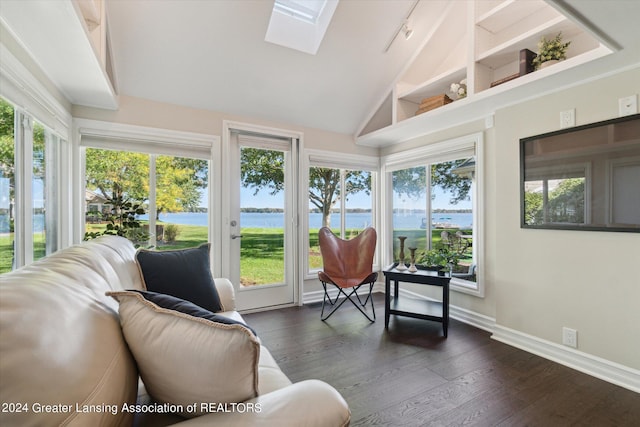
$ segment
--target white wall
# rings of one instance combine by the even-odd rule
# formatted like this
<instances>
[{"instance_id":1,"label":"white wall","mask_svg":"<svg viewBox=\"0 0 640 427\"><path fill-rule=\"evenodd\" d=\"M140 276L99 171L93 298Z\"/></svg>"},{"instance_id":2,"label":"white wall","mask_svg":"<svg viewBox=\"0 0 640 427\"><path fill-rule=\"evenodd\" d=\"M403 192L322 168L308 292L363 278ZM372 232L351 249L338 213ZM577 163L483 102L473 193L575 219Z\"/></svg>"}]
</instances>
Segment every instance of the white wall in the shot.
<instances>
[{"instance_id":1,"label":"white wall","mask_svg":"<svg viewBox=\"0 0 640 427\"><path fill-rule=\"evenodd\" d=\"M640 274L640 235L636 233L543 230L521 229L519 225L519 138L559 129L559 111L576 108L576 125L585 124L618 117L618 98L640 93L640 69L635 69L496 112L495 159L495 223L501 226L495 233L496 259L491 268L495 269L496 323L556 343L561 343L562 326L578 330L578 350L634 368L640 368Z\"/></svg>"},{"instance_id":2,"label":"white wall","mask_svg":"<svg viewBox=\"0 0 640 427\"><path fill-rule=\"evenodd\" d=\"M562 344L562 326L578 330L578 351L636 369L640 369L640 275L640 235L636 233L520 229L519 139L559 129L561 111L576 108L576 126L618 117L618 98L640 93L640 68L631 70L557 92L553 94L495 111L495 128L485 130L485 241L486 264L485 298L453 293L452 304L495 319L497 325L553 343ZM386 154L483 130L484 123L476 122L417 139L382 152Z\"/></svg>"}]
</instances>

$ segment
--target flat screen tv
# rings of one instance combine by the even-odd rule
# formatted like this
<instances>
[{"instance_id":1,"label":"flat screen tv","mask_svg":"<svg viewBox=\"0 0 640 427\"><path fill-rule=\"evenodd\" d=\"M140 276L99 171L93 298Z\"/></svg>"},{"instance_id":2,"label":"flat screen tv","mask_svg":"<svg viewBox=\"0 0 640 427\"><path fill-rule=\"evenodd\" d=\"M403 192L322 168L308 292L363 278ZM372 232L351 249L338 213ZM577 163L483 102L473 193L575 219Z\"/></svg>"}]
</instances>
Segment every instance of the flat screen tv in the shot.
<instances>
[{"instance_id":1,"label":"flat screen tv","mask_svg":"<svg viewBox=\"0 0 640 427\"><path fill-rule=\"evenodd\" d=\"M521 228L527 228L607 231L640 232L640 113L601 122L571 128L521 139L520 146Z\"/></svg>"}]
</instances>

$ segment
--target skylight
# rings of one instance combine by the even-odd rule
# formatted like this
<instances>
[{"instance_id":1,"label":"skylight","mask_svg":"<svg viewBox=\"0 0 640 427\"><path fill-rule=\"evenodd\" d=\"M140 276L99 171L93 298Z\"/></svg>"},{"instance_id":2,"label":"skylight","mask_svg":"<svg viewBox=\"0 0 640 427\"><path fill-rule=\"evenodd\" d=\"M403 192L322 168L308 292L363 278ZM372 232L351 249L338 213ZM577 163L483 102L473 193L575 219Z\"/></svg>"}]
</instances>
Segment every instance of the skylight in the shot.
<instances>
[{"instance_id":1,"label":"skylight","mask_svg":"<svg viewBox=\"0 0 640 427\"><path fill-rule=\"evenodd\" d=\"M295 18L314 24L316 23L320 14L324 8L328 0L275 0L274 7L274 11L289 15Z\"/></svg>"},{"instance_id":2,"label":"skylight","mask_svg":"<svg viewBox=\"0 0 640 427\"><path fill-rule=\"evenodd\" d=\"M311 54L316 54L323 39L339 0L275 0L268 29L265 37L265 41Z\"/></svg>"}]
</instances>

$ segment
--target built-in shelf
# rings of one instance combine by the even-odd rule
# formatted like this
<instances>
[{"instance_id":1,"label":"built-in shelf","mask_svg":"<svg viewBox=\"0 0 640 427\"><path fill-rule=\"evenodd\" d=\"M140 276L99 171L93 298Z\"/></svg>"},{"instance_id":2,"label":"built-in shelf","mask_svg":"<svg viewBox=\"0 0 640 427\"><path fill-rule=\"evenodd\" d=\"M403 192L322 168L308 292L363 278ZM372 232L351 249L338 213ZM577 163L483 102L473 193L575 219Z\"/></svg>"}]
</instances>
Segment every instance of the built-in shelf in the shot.
<instances>
[{"instance_id":1,"label":"built-in shelf","mask_svg":"<svg viewBox=\"0 0 640 427\"><path fill-rule=\"evenodd\" d=\"M400 142L443 126L480 118L489 113L488 109L517 102L518 96L530 96L532 90L546 89L546 84L538 81L612 52L588 32L542 0L490 0L473 2L451 2L435 25L423 47L396 82L395 88L366 123L356 137L356 142L361 145L382 146ZM571 42L567 55L567 60L545 70L523 75L520 69L520 53L524 48L536 52L541 37L552 38L561 32L564 40ZM455 99L450 92L450 85L467 78L467 97L415 116L424 98L446 94ZM506 78L514 78L496 87L495 83ZM444 117L455 111L455 119ZM470 14L472 20L459 19ZM523 90L515 90L524 85Z\"/></svg>"},{"instance_id":2,"label":"built-in shelf","mask_svg":"<svg viewBox=\"0 0 640 427\"><path fill-rule=\"evenodd\" d=\"M414 103L419 104L422 99L448 92L450 88L451 83L455 82L459 82L467 76L467 69L466 65L442 73L424 82L424 83L402 93L398 93L398 98L413 102Z\"/></svg>"},{"instance_id":3,"label":"built-in shelf","mask_svg":"<svg viewBox=\"0 0 640 427\"><path fill-rule=\"evenodd\" d=\"M549 7L541 0L530 0L524 1L512 0L500 1L491 9L476 18L476 25L492 33L499 33L515 23ZM475 13L479 13L478 8Z\"/></svg>"}]
</instances>

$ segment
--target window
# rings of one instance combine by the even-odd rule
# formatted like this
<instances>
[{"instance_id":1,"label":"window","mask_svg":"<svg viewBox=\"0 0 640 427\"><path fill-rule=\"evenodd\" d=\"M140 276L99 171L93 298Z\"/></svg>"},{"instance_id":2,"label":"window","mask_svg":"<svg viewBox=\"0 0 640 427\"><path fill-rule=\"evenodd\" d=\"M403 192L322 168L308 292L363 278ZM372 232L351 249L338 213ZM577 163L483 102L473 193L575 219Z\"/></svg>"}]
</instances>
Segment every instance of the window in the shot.
<instances>
[{"instance_id":1,"label":"window","mask_svg":"<svg viewBox=\"0 0 640 427\"><path fill-rule=\"evenodd\" d=\"M350 239L366 228L375 225L376 214L374 200L375 182L377 163L371 159L361 160L352 159L353 165L342 156L338 159L334 158L335 154L322 153L311 151L308 170L308 211L307 220L309 235L307 258L307 273L311 275L322 268L322 259L318 244L318 230L324 226L331 228L334 233L344 239Z\"/></svg>"},{"instance_id":2,"label":"window","mask_svg":"<svg viewBox=\"0 0 640 427\"><path fill-rule=\"evenodd\" d=\"M530 173L524 185L525 209L524 216L526 225L559 224L585 224L591 222L589 215L590 211L589 200L586 196L591 174L590 164L576 165L572 168L565 166L563 170L551 168L540 168L534 173Z\"/></svg>"},{"instance_id":3,"label":"window","mask_svg":"<svg viewBox=\"0 0 640 427\"><path fill-rule=\"evenodd\" d=\"M218 162L212 167L214 149L219 149L219 138L214 136L81 119L75 119L80 134L81 158L84 187L75 198L77 211L83 213L84 223L78 234L79 240L87 233L101 234L109 226L121 225L127 217L134 220L123 234L140 247L150 247L156 250L166 250L192 247L211 241L211 235L219 233L210 214L210 206L219 202L210 200L218 195L211 191L212 173L220 168ZM214 271L220 268L215 254L220 248L212 242L212 267Z\"/></svg>"},{"instance_id":4,"label":"window","mask_svg":"<svg viewBox=\"0 0 640 427\"><path fill-rule=\"evenodd\" d=\"M13 106L1 98L0 99L0 189L0 273L11 271L15 264L14 260L15 252L14 230L15 218L15 169L14 110Z\"/></svg>"},{"instance_id":5,"label":"window","mask_svg":"<svg viewBox=\"0 0 640 427\"><path fill-rule=\"evenodd\" d=\"M53 252L59 248L58 235L58 177L55 173L61 138L31 116L16 108L6 100L0 98L0 273L26 265Z\"/></svg>"},{"instance_id":6,"label":"window","mask_svg":"<svg viewBox=\"0 0 640 427\"><path fill-rule=\"evenodd\" d=\"M164 155L151 155L137 152L87 148L85 152L86 201L85 218L85 237L90 238L109 230L129 238L137 246L154 248L158 250L178 249L197 246L208 241L208 164L206 160Z\"/></svg>"},{"instance_id":7,"label":"window","mask_svg":"<svg viewBox=\"0 0 640 427\"><path fill-rule=\"evenodd\" d=\"M452 270L452 288L464 292L481 295L482 245L481 208L481 169L476 165L481 164L481 134L455 139L391 155L383 159L383 179L388 201L384 221L388 226L385 242L387 263L398 262L400 236L406 237L404 247L405 263L409 265L411 248L415 248L417 263Z\"/></svg>"}]
</instances>

